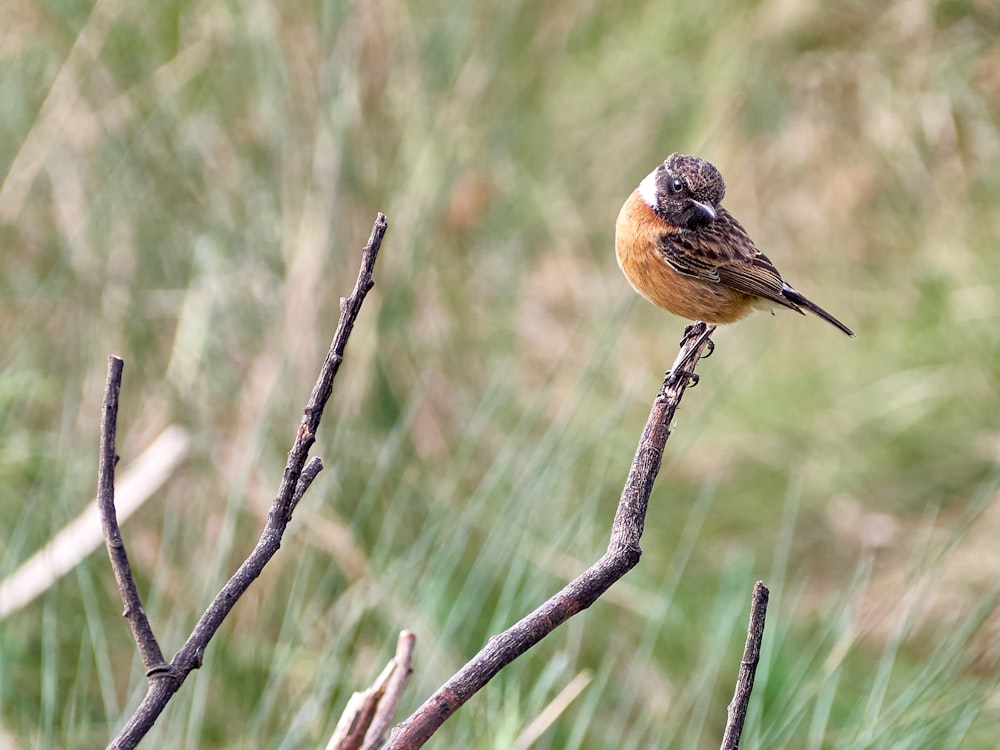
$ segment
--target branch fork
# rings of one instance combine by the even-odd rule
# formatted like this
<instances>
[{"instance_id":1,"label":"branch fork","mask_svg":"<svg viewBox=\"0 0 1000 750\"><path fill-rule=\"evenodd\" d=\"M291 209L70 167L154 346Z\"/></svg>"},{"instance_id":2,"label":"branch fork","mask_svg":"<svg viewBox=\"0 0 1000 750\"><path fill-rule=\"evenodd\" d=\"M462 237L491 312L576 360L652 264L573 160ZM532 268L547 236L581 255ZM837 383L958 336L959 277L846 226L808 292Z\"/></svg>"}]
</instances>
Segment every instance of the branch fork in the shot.
<instances>
[{"instance_id":1,"label":"branch fork","mask_svg":"<svg viewBox=\"0 0 1000 750\"><path fill-rule=\"evenodd\" d=\"M386 217L379 212L364 251L358 277L352 294L340 301L340 319L327 356L306 406L264 529L254 549L211 602L185 643L169 663L165 660L141 602L118 524L114 501L115 440L123 361L115 356L110 357L102 413L98 487L98 504L106 545L133 636L144 661L148 683L147 693L134 713L108 747L122 750L135 747L148 731L191 671L201 667L207 645L235 604L278 550L285 530L298 503L323 467L321 459L308 455L332 390L333 381L343 360L344 350L366 296L373 286L373 270L387 227Z\"/></svg>"}]
</instances>

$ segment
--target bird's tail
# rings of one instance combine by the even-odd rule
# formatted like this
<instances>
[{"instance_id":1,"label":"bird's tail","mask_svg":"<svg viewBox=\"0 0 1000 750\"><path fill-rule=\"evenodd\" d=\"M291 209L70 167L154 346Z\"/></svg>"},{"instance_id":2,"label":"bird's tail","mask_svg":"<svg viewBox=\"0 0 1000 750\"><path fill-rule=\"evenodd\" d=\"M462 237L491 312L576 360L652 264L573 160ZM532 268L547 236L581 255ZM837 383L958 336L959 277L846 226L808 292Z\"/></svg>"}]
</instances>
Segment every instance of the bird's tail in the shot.
<instances>
[{"instance_id":1,"label":"bird's tail","mask_svg":"<svg viewBox=\"0 0 1000 750\"><path fill-rule=\"evenodd\" d=\"M793 304L804 308L808 310L837 328L847 335L853 337L855 336L854 332L833 316L812 302L786 283L782 287L781 294Z\"/></svg>"}]
</instances>

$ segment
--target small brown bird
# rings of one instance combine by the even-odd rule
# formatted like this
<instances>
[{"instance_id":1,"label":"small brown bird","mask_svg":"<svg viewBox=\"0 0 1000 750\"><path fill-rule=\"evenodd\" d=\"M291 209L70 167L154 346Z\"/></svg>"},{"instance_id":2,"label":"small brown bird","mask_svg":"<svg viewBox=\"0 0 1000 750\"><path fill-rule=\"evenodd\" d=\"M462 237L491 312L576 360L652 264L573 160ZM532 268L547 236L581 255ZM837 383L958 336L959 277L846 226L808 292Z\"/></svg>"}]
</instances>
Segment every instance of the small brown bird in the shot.
<instances>
[{"instance_id":1,"label":"small brown bird","mask_svg":"<svg viewBox=\"0 0 1000 750\"><path fill-rule=\"evenodd\" d=\"M618 263L633 288L652 303L683 318L714 324L731 323L758 308L770 309L777 304L804 314L803 307L851 336L855 335L848 327L787 284L769 259L759 251L743 227L721 204L726 187L718 168L700 158L674 153L646 177L624 203L616 223L616 252Z\"/></svg>"}]
</instances>

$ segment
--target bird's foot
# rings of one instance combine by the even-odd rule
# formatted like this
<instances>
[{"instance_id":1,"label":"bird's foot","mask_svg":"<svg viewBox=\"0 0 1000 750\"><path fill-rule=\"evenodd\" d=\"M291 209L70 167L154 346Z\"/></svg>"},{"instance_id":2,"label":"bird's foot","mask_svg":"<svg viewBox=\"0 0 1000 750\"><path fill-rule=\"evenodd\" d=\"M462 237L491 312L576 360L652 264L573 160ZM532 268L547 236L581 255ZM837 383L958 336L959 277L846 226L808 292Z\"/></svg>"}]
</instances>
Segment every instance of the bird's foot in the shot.
<instances>
[{"instance_id":1,"label":"bird's foot","mask_svg":"<svg viewBox=\"0 0 1000 750\"><path fill-rule=\"evenodd\" d=\"M678 373L678 377L683 377L687 378L688 382L687 387L692 388L696 387L700 382L700 376L694 372L686 371L682 371Z\"/></svg>"},{"instance_id":2,"label":"bird's foot","mask_svg":"<svg viewBox=\"0 0 1000 750\"><path fill-rule=\"evenodd\" d=\"M686 326L679 346L682 348L696 338L702 335L707 328L707 324L701 322L697 322ZM715 346L714 342L709 338L706 343L707 343L705 351L701 358L708 358L714 352Z\"/></svg>"},{"instance_id":3,"label":"bird's foot","mask_svg":"<svg viewBox=\"0 0 1000 750\"><path fill-rule=\"evenodd\" d=\"M696 387L700 381L700 376L696 373L682 369L672 370L666 372L664 382L659 394L661 396L665 396L668 390L679 385L686 380L686 387L691 388Z\"/></svg>"}]
</instances>

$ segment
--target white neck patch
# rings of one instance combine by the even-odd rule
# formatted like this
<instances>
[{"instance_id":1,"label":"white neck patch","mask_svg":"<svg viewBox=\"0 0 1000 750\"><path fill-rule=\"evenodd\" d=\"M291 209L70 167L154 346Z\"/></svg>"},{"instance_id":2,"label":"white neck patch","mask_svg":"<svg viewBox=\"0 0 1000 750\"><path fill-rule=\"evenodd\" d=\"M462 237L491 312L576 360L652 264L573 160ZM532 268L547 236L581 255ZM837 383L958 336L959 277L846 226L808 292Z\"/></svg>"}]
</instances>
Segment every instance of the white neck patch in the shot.
<instances>
[{"instance_id":1,"label":"white neck patch","mask_svg":"<svg viewBox=\"0 0 1000 750\"><path fill-rule=\"evenodd\" d=\"M640 196L643 200L650 208L655 209L658 203L657 198L657 194L656 175L659 167L644 178L638 186L638 191Z\"/></svg>"}]
</instances>

